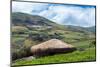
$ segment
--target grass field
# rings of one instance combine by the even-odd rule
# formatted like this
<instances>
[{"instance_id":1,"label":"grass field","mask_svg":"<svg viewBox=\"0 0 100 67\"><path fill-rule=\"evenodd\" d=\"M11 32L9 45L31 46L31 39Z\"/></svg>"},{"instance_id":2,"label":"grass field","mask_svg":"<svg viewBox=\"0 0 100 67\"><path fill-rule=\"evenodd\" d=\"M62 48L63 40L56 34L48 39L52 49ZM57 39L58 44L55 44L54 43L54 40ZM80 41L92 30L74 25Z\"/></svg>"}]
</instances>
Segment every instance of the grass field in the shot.
<instances>
[{"instance_id":1,"label":"grass field","mask_svg":"<svg viewBox=\"0 0 100 67\"><path fill-rule=\"evenodd\" d=\"M73 62L78 62L91 61L95 61L96 60L95 55L95 48L90 48L88 49L84 50L86 51L76 51L71 53L59 54L51 56L42 57L37 59L27 60L18 60L14 61L17 63L12 64L12 66L19 65L32 65L36 64L34 65L39 64L44 64L57 63L61 63L68 62L66 63Z\"/></svg>"},{"instance_id":2,"label":"grass field","mask_svg":"<svg viewBox=\"0 0 100 67\"><path fill-rule=\"evenodd\" d=\"M21 65L31 65L44 64L59 63L63 63L67 62L65 63L74 62L78 62L91 61L95 61L96 59L96 57L95 53L96 55L95 50L95 46L93 46L89 47L89 46L91 42L91 40L84 40L86 41L81 41L73 43L71 44L73 45L77 47L77 48L78 50L71 53L58 54L50 56L41 57L36 59L27 60L23 60L19 59L15 61L14 62L12 65L12 66ZM78 48L82 48L85 50L82 50L78 49Z\"/></svg>"}]
</instances>

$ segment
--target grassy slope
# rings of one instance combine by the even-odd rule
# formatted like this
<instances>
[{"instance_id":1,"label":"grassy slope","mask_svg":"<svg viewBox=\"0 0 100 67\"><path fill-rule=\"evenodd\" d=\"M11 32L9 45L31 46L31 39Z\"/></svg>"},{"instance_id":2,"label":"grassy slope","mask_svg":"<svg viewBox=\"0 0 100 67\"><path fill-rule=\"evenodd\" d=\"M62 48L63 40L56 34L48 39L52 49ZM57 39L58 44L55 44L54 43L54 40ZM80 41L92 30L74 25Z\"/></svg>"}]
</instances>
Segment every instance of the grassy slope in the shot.
<instances>
[{"instance_id":1,"label":"grassy slope","mask_svg":"<svg viewBox=\"0 0 100 67\"><path fill-rule=\"evenodd\" d=\"M89 43L89 39L88 41L83 41L74 43L72 44L78 47L80 47L86 48L84 51L77 50L77 51L70 53L60 54L49 56L42 57L37 59L27 60L16 60L15 63L11 64L14 66L15 65L27 65L34 64L32 65L37 64L44 64L57 63L70 62L75 62L88 61L95 61L96 60L95 55L95 47L87 48L89 45L90 41ZM80 45L81 43L81 46Z\"/></svg>"},{"instance_id":2,"label":"grassy slope","mask_svg":"<svg viewBox=\"0 0 100 67\"><path fill-rule=\"evenodd\" d=\"M69 62L74 62L87 61L95 61L95 48L91 48L89 49L84 50L86 51L83 51L79 52L81 51L76 51L71 53L61 54L50 56L48 56L40 58L34 60L34 59L26 61L20 60L21 61L17 60L15 64L12 65L24 65L37 64L43 64L56 63Z\"/></svg>"},{"instance_id":3,"label":"grassy slope","mask_svg":"<svg viewBox=\"0 0 100 67\"><path fill-rule=\"evenodd\" d=\"M78 50L74 52L70 53L63 54L59 54L51 56L42 57L34 60L35 59L29 60L16 60L15 63L11 64L14 65L27 65L34 64L32 65L37 64L46 64L55 63L70 62L76 62L80 61L78 62L83 61L91 61L95 60L95 47L89 48L89 46L92 40L94 40L94 38L87 39L88 37L84 40L82 39L87 35L84 35L81 33L68 31L58 30L53 31L55 30L48 31L50 32L44 30L43 32L47 33L52 34L56 32L56 33L60 33L62 37L63 36L64 37L63 40L64 41L68 43L68 42L78 48L83 48L86 50L82 51L78 51ZM14 37L15 40L19 39L20 41L20 37L23 38L20 36L18 37L14 36L15 38ZM81 40L76 40L76 39L80 39ZM35 31L38 32L40 31Z\"/></svg>"}]
</instances>

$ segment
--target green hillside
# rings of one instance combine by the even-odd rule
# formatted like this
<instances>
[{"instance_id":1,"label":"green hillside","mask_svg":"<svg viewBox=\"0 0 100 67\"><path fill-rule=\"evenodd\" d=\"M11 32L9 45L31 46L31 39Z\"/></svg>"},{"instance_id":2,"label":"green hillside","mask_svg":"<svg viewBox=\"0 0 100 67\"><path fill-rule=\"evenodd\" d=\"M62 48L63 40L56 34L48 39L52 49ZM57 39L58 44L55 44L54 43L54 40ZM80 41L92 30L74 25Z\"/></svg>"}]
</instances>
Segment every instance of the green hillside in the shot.
<instances>
[{"instance_id":1,"label":"green hillside","mask_svg":"<svg viewBox=\"0 0 100 67\"><path fill-rule=\"evenodd\" d=\"M67 27L69 31L81 32L86 33L95 33L96 29L95 30L95 26L89 27L85 27L75 26L69 25L65 25L66 29Z\"/></svg>"},{"instance_id":2,"label":"green hillside","mask_svg":"<svg viewBox=\"0 0 100 67\"><path fill-rule=\"evenodd\" d=\"M12 37L11 35L12 39L11 46L12 50L11 48L12 59L12 63L13 67L14 65L18 65L35 64L40 64L55 63L68 62L85 61L94 61L95 59L95 47L96 43L95 38L95 33L91 32L95 30L94 27L88 28L87 29L82 27L74 26L68 26L60 25L45 18L40 16L34 15L36 16L23 13L15 12L17 13L12 13ZM51 56L47 56L36 59L27 60L23 60L21 59L27 57L32 56L32 55L30 51L30 47L46 41L51 39L58 39L70 44L76 47L77 49L77 50L71 53L60 54L56 54Z\"/></svg>"},{"instance_id":3,"label":"green hillside","mask_svg":"<svg viewBox=\"0 0 100 67\"><path fill-rule=\"evenodd\" d=\"M16 26L18 25L22 26L33 25L38 25L47 26L51 26L55 25L55 23L47 19L40 16L34 15L35 16L28 14L17 12L14 13L12 13L12 21L13 23L12 24Z\"/></svg>"}]
</instances>

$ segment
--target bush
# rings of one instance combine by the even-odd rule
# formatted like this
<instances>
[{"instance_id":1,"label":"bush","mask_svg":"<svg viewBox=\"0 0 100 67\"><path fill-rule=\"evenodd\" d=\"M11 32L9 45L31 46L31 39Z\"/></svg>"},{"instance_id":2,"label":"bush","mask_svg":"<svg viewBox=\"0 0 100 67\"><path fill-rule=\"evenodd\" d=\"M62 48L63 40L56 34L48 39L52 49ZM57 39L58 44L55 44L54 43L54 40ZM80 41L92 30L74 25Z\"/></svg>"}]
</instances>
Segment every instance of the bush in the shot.
<instances>
[{"instance_id":1,"label":"bush","mask_svg":"<svg viewBox=\"0 0 100 67\"><path fill-rule=\"evenodd\" d=\"M12 52L12 60L20 59L21 58L25 57L32 56L32 55L30 51L30 47L24 47L20 49Z\"/></svg>"},{"instance_id":2,"label":"bush","mask_svg":"<svg viewBox=\"0 0 100 67\"><path fill-rule=\"evenodd\" d=\"M92 41L89 45L89 47L95 47L96 45L96 41Z\"/></svg>"},{"instance_id":3,"label":"bush","mask_svg":"<svg viewBox=\"0 0 100 67\"><path fill-rule=\"evenodd\" d=\"M29 38L35 41L43 42L44 41L51 39L62 39L63 37L56 33L52 34L48 34L46 31L46 33L42 32L38 32L36 33L32 34L34 33L30 34L29 33Z\"/></svg>"},{"instance_id":4,"label":"bush","mask_svg":"<svg viewBox=\"0 0 100 67\"><path fill-rule=\"evenodd\" d=\"M35 41L39 41L39 42L47 40L49 36L47 35L49 34L47 34L43 32L44 33L40 32L42 33L38 32L40 33L29 34L29 38Z\"/></svg>"},{"instance_id":5,"label":"bush","mask_svg":"<svg viewBox=\"0 0 100 67\"><path fill-rule=\"evenodd\" d=\"M31 40L29 39L25 39L24 41L23 39L23 43L21 40L19 40L16 42L12 43L13 46L11 47L13 47L12 52L12 60L20 59L21 58L31 56L30 49L31 45L33 45Z\"/></svg>"}]
</instances>

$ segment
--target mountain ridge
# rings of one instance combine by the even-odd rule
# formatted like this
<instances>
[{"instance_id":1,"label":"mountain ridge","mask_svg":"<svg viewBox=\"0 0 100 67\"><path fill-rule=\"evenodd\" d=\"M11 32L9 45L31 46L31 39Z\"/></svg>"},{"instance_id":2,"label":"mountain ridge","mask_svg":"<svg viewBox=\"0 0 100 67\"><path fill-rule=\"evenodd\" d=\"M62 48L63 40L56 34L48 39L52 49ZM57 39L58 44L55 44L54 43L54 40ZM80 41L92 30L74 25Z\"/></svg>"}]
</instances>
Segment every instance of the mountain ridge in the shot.
<instances>
[{"instance_id":1,"label":"mountain ridge","mask_svg":"<svg viewBox=\"0 0 100 67\"><path fill-rule=\"evenodd\" d=\"M62 29L66 30L67 28L67 30L77 32L84 32L82 33L86 32L90 32L95 33L96 29L96 27L95 26L89 27L73 26L74 25L62 25L58 24L55 22L51 21L48 19L41 16L28 14L19 12L15 12L13 13L12 14L12 24L16 26L16 25L27 26L37 25L42 26L51 26L57 28L62 28ZM64 28L65 28L65 29L64 29Z\"/></svg>"},{"instance_id":2,"label":"mountain ridge","mask_svg":"<svg viewBox=\"0 0 100 67\"><path fill-rule=\"evenodd\" d=\"M45 26L46 25L51 26L49 25L55 24L55 23L43 17L36 15L32 15L24 13L19 12L15 12L13 13L12 14L12 21L13 23L11 24L18 25L22 25L20 24L24 25L41 25ZM52 23L47 23L50 22ZM20 23L20 22L21 22L22 23Z\"/></svg>"}]
</instances>

